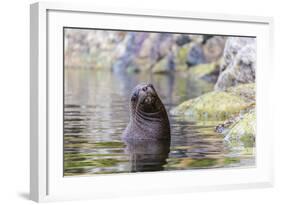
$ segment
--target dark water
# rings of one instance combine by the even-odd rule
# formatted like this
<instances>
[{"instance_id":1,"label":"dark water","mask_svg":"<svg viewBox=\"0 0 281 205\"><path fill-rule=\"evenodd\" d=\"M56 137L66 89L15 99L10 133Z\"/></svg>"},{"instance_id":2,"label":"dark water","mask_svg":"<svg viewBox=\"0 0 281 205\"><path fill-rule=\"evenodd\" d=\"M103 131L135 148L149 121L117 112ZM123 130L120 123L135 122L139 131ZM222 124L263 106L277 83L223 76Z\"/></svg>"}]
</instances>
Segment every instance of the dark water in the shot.
<instances>
[{"instance_id":1,"label":"dark water","mask_svg":"<svg viewBox=\"0 0 281 205\"><path fill-rule=\"evenodd\" d=\"M171 143L141 142L124 143L120 138L129 120L128 106L130 94L134 86L141 82L152 82L154 85L168 112L174 106L185 100L198 96L213 89L213 85L202 80L196 80L179 74L171 75L131 74L113 74L108 71L96 71L92 69L74 68L65 68L65 104L64 127L64 176L99 174L144 171L178 170L212 168L253 166L255 162L254 159L254 150L250 147L243 149L236 147L229 147L224 141L222 135L214 132L214 128L219 122L190 122L173 116L169 116L171 127Z\"/></svg>"}]
</instances>

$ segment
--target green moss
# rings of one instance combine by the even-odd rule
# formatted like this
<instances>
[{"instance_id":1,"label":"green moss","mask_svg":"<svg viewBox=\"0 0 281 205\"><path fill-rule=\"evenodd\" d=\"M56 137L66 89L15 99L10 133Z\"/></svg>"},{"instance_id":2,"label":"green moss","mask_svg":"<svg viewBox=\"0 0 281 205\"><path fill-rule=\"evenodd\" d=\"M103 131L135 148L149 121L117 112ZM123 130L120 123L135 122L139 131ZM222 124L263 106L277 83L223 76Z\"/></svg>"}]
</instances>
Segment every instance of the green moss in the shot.
<instances>
[{"instance_id":1,"label":"green moss","mask_svg":"<svg viewBox=\"0 0 281 205\"><path fill-rule=\"evenodd\" d=\"M232 93L234 95L239 96L245 99L246 100L253 102L255 101L255 83L251 83L247 84L241 84L237 86L228 88L226 91L227 92Z\"/></svg>"},{"instance_id":2,"label":"green moss","mask_svg":"<svg viewBox=\"0 0 281 205\"><path fill-rule=\"evenodd\" d=\"M176 71L187 71L188 67L186 63L186 61L187 55L190 50L190 44L187 44L182 47L181 46L177 52L175 59L176 69Z\"/></svg>"},{"instance_id":3,"label":"green moss","mask_svg":"<svg viewBox=\"0 0 281 205\"><path fill-rule=\"evenodd\" d=\"M172 113L170 114L176 115L180 115L184 114L187 109L188 109L193 105L194 101L193 99L186 101L182 103L175 108L170 111Z\"/></svg>"},{"instance_id":4,"label":"green moss","mask_svg":"<svg viewBox=\"0 0 281 205\"><path fill-rule=\"evenodd\" d=\"M186 115L184 116L190 119L197 120L199 119L202 120L224 120L236 113L240 113L238 112L250 106L251 104L239 97L226 92L218 92L214 91L209 93L208 93L191 100L184 102L175 108L171 110L171 114L176 115Z\"/></svg>"},{"instance_id":5,"label":"green moss","mask_svg":"<svg viewBox=\"0 0 281 205\"><path fill-rule=\"evenodd\" d=\"M174 55L175 71L186 72L188 69L188 67L186 63L186 57L190 49L190 45L186 45L184 46L179 48L175 54L174 52ZM155 74L165 74L170 72L172 71L168 69L168 56L166 56L163 58L155 64L152 68L152 72Z\"/></svg>"},{"instance_id":6,"label":"green moss","mask_svg":"<svg viewBox=\"0 0 281 205\"><path fill-rule=\"evenodd\" d=\"M186 64L186 62L187 54L189 53L191 46L187 44L183 46L179 48L179 49L176 56L176 61L179 65Z\"/></svg>"},{"instance_id":7,"label":"green moss","mask_svg":"<svg viewBox=\"0 0 281 205\"><path fill-rule=\"evenodd\" d=\"M215 120L219 121L224 120L236 114L238 114L242 111L252 107L255 105L255 84L243 84L245 85L240 85L229 89L225 91L213 91L202 95L198 97L184 102L174 108L170 111L172 115L180 115L184 117L189 120Z\"/></svg>"},{"instance_id":8,"label":"green moss","mask_svg":"<svg viewBox=\"0 0 281 205\"><path fill-rule=\"evenodd\" d=\"M218 65L215 61L214 63L204 64L200 64L189 69L188 71L188 75L190 75L194 77L200 78L213 72L214 71L218 68Z\"/></svg>"},{"instance_id":9,"label":"green moss","mask_svg":"<svg viewBox=\"0 0 281 205\"><path fill-rule=\"evenodd\" d=\"M179 64L181 65L176 65L175 71L176 70L178 72L185 72L189 69L188 68L187 64Z\"/></svg>"}]
</instances>

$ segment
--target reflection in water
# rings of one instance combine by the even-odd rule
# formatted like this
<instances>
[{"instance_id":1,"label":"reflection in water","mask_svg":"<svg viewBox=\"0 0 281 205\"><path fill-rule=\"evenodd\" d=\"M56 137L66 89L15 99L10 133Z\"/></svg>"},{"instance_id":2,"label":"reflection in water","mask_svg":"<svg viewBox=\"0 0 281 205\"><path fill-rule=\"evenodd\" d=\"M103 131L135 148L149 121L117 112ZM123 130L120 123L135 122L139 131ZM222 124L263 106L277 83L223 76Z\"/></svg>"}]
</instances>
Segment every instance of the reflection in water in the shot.
<instances>
[{"instance_id":1,"label":"reflection in water","mask_svg":"<svg viewBox=\"0 0 281 205\"><path fill-rule=\"evenodd\" d=\"M126 153L128 153L131 167L130 171L132 172L147 171L159 171L164 169L163 165L167 164L166 163L166 160L168 157L169 152L170 148L170 141L166 140L159 140L155 141L145 140L127 140L125 141L126 147Z\"/></svg>"},{"instance_id":2,"label":"reflection in water","mask_svg":"<svg viewBox=\"0 0 281 205\"><path fill-rule=\"evenodd\" d=\"M253 147L250 146L242 150L237 147L227 147L224 143L223 137L219 134L214 132L214 128L219 122L190 122L173 116L169 116L171 129L171 141L169 147L166 143L130 142L124 143L120 138L129 121L129 99L133 88L141 82L152 82L168 112L174 106L185 100L198 96L213 89L213 84L207 82L203 80L189 78L176 73L172 75L153 75L149 73L131 74L113 74L109 71L105 71L79 68L65 68L65 94L64 117L64 176L81 175L144 171L171 170L181 170L203 168L230 167L251 166L255 164L254 152Z\"/></svg>"}]
</instances>

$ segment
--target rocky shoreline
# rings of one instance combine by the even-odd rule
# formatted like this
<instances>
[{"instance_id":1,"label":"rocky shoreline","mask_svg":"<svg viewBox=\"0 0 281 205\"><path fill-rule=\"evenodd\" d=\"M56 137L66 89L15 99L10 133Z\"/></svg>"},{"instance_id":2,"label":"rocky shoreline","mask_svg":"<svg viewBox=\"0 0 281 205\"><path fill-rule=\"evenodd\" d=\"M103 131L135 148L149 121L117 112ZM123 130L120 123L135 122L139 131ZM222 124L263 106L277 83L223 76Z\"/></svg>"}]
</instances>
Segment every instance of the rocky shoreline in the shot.
<instances>
[{"instance_id":1,"label":"rocky shoreline","mask_svg":"<svg viewBox=\"0 0 281 205\"><path fill-rule=\"evenodd\" d=\"M171 110L171 114L182 116L186 119L191 120L207 120L224 121L215 127L215 131L223 134L226 142L230 144L240 145L246 147L250 147L255 143L256 129L256 115L255 106L256 102L255 95L255 78L256 62L255 43L254 39L246 38L228 38L226 44L220 66L220 69L218 77L214 87L214 91L204 94L196 98L185 101L173 109Z\"/></svg>"},{"instance_id":2,"label":"rocky shoreline","mask_svg":"<svg viewBox=\"0 0 281 205\"><path fill-rule=\"evenodd\" d=\"M113 31L109 32L101 30L74 30L70 29L66 31L65 52L65 66L81 66L81 62L84 62L83 66L98 69L107 69L115 73L124 73L129 74L141 72L150 72L155 75L164 74L172 74L175 72L179 72L190 78L203 80L212 84L214 88L211 92L205 93L195 98L183 102L171 110L171 115L176 115L191 121L208 121L213 120L222 122L213 128L218 132L223 134L227 142L247 144L255 141L256 112L255 111L255 86L256 54L256 38L203 35L199 35L145 32Z\"/></svg>"}]
</instances>

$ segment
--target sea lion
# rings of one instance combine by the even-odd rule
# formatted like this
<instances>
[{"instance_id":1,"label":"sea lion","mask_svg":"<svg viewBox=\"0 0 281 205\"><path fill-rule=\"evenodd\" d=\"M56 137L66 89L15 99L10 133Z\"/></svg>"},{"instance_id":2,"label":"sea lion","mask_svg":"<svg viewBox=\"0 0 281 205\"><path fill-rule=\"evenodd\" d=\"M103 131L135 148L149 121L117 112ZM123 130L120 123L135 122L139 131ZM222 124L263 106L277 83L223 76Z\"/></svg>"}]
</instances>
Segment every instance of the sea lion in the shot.
<instances>
[{"instance_id":1,"label":"sea lion","mask_svg":"<svg viewBox=\"0 0 281 205\"><path fill-rule=\"evenodd\" d=\"M130 121L122 136L123 139L130 139L153 140L170 140L170 126L168 116L165 108L152 84L138 84L134 89L131 97L130 104Z\"/></svg>"}]
</instances>

